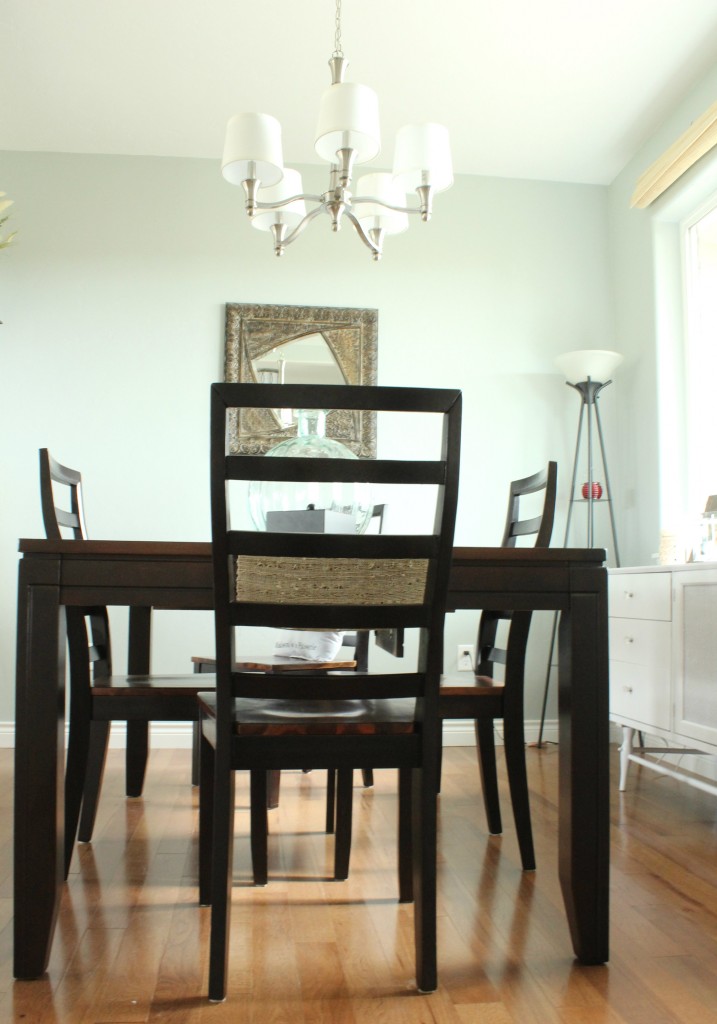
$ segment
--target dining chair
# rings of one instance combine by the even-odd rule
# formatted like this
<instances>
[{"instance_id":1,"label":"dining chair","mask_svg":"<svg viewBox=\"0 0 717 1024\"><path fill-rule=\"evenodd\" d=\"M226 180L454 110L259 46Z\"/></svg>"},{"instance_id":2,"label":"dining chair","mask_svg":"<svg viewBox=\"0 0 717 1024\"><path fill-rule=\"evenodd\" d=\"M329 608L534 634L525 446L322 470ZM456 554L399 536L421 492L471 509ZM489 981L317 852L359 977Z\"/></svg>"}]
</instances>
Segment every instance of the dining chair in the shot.
<instances>
[{"instance_id":1,"label":"dining chair","mask_svg":"<svg viewBox=\"0 0 717 1024\"><path fill-rule=\"evenodd\" d=\"M440 723L437 704L442 661L444 618L457 503L461 394L453 390L318 385L214 384L211 390L211 494L217 672L216 692L199 695L202 727L200 790L200 903L211 904L209 999L225 999L232 881L235 772L250 772L251 815L266 819L266 769L338 768L339 786L348 785L354 767L393 767L412 782L413 800L410 810L415 857L412 863L417 984L420 991L433 991L437 984L436 941L436 809ZM238 481L366 482L391 491L420 490L432 507L428 532L372 535L279 533L231 530L227 509ZM419 412L440 423L436 458L405 459L405 444L393 458L359 459L258 457L230 454L226 447L228 412L259 408L337 409L366 414L386 412L414 423ZM233 671L240 645L237 626L267 626L349 630L408 627L420 635L413 664L399 671L352 671L331 676L312 674L289 680L273 675ZM399 900L411 889L411 881L399 876Z\"/></svg>"},{"instance_id":2,"label":"dining chair","mask_svg":"<svg viewBox=\"0 0 717 1024\"><path fill-rule=\"evenodd\" d=\"M142 794L148 747L146 742L150 721L196 721L198 714L196 693L213 685L213 678L200 680L196 675L147 675L133 671L131 643L129 675L118 675L113 673L109 616L106 607L79 608L68 606L66 616L70 673L69 730L65 776L65 878L68 874L76 838L83 842L91 842L97 812L112 721L127 722L126 789L128 797ZM81 541L87 538L80 472L59 464L45 448L39 450L41 504L47 539ZM141 638L148 646L149 636L147 631ZM71 538L63 536L63 530L70 531Z\"/></svg>"},{"instance_id":3,"label":"dining chair","mask_svg":"<svg viewBox=\"0 0 717 1024\"><path fill-rule=\"evenodd\" d=\"M532 615L531 611L483 610L479 621L474 675L464 684L446 676L441 681L439 708L441 719L473 719L474 723L485 810L490 834L502 834L502 826L497 778L494 730L496 720L502 720L504 749L511 799L523 870L533 870L535 866L525 755L524 719L524 684L526 653ZM545 470L510 484L507 517L501 547L515 547L520 538L530 539L535 547L549 547L554 521L557 480L557 463L549 462ZM526 516L522 509L525 498L542 493L542 506L538 514ZM502 680L494 676L496 665L501 666Z\"/></svg>"}]
</instances>

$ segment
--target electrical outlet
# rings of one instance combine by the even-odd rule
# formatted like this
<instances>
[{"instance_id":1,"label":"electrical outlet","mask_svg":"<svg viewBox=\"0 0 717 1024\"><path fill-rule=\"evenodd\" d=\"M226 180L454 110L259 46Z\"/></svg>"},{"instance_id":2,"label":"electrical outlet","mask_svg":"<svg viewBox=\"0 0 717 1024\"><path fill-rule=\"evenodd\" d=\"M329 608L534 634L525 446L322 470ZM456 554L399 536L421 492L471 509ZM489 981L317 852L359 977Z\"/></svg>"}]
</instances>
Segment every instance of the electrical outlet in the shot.
<instances>
[{"instance_id":1,"label":"electrical outlet","mask_svg":"<svg viewBox=\"0 0 717 1024\"><path fill-rule=\"evenodd\" d=\"M458 671L463 671L472 672L474 669L475 644L459 644L457 652L457 667Z\"/></svg>"}]
</instances>

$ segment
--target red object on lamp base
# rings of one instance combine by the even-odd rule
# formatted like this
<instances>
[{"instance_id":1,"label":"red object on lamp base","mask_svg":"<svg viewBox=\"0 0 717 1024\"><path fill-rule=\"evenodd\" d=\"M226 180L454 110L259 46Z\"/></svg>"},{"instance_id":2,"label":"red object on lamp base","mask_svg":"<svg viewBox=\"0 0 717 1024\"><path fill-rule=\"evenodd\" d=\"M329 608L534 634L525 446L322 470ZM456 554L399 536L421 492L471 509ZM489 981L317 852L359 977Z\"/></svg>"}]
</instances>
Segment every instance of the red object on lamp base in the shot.
<instances>
[{"instance_id":1,"label":"red object on lamp base","mask_svg":"<svg viewBox=\"0 0 717 1024\"><path fill-rule=\"evenodd\" d=\"M601 498L603 493L602 485L598 482L592 482L592 499L597 500ZM590 487L588 481L582 485L582 495L584 499L588 499Z\"/></svg>"}]
</instances>

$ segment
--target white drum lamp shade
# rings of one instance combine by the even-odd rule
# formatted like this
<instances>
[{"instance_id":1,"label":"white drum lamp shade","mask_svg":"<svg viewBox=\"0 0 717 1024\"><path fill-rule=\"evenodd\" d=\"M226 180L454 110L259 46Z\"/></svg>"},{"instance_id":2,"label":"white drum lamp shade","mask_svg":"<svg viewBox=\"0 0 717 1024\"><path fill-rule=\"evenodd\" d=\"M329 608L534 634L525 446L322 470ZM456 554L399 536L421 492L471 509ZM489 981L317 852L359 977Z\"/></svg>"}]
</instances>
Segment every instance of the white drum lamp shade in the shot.
<instances>
[{"instance_id":1,"label":"white drum lamp shade","mask_svg":"<svg viewBox=\"0 0 717 1024\"><path fill-rule=\"evenodd\" d=\"M615 351L605 350L579 350L565 353L555 358L555 362L569 383L575 384L588 380L603 383L609 380L614 372L623 360L623 356Z\"/></svg>"},{"instance_id":2,"label":"white drum lamp shade","mask_svg":"<svg viewBox=\"0 0 717 1024\"><path fill-rule=\"evenodd\" d=\"M342 83L333 84L324 92L321 102L315 144L316 153L329 163L338 163L336 154L341 149L351 149L356 151L355 162L360 163L373 159L380 151L380 126L377 94L369 87L356 83Z\"/></svg>"},{"instance_id":3,"label":"white drum lamp shade","mask_svg":"<svg viewBox=\"0 0 717 1024\"><path fill-rule=\"evenodd\" d=\"M396 140L393 175L405 192L413 191L422 185L430 185L435 193L447 189L453 184L452 164L448 132L445 126L433 122L420 125L407 125L402 127L397 134Z\"/></svg>"},{"instance_id":4,"label":"white drum lamp shade","mask_svg":"<svg viewBox=\"0 0 717 1024\"><path fill-rule=\"evenodd\" d=\"M374 203L361 203L356 205L358 219L365 231L373 229L383 230L387 235L399 234L409 228L408 214L387 209L380 203L386 203L392 206L405 206L406 200L405 195L389 173L370 173L359 178L357 184L357 196L375 197L380 202Z\"/></svg>"},{"instance_id":5,"label":"white drum lamp shade","mask_svg":"<svg viewBox=\"0 0 717 1024\"><path fill-rule=\"evenodd\" d=\"M281 180L283 172L283 159L280 122L271 115L256 113L241 113L232 117L227 125L222 163L222 173L224 178L232 184L239 185L245 180L256 179L264 186L273 186Z\"/></svg>"},{"instance_id":6,"label":"white drum lamp shade","mask_svg":"<svg viewBox=\"0 0 717 1024\"><path fill-rule=\"evenodd\" d=\"M306 206L303 199L298 199L275 210L257 210L252 219L251 223L256 229L269 231L274 224L285 224L288 231L292 231L303 219L306 215ZM300 173L295 169L285 168L282 180L276 184L259 190L257 196L257 202L262 203L277 203L294 196L299 196L302 192L302 181Z\"/></svg>"}]
</instances>

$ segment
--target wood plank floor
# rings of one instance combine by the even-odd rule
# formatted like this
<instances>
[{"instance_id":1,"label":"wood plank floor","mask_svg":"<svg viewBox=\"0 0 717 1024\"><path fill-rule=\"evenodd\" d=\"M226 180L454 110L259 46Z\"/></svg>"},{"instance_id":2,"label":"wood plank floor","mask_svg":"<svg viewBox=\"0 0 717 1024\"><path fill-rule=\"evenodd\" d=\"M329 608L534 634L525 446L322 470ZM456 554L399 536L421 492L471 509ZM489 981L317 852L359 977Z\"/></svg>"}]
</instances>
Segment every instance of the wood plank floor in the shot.
<instances>
[{"instance_id":1,"label":"wood plank floor","mask_svg":"<svg viewBox=\"0 0 717 1024\"><path fill-rule=\"evenodd\" d=\"M158 751L152 753L144 798L124 799L121 751L111 752L95 841L78 849L63 900L49 973L37 982L12 981L11 791L12 750L0 753L0 1020L36 1024L119 1024L166 1021L176 1024L577 1024L717 1024L717 800L679 782L633 766L629 792L621 796L613 786L611 963L603 967L580 967L573 958L557 880L557 749L528 750L538 871L521 873L501 762L504 837L487 836L472 748L447 748L440 810L439 991L429 997L414 993L411 907L396 903L394 778L392 772L378 771L374 790L356 790L354 845L350 880L339 884L329 880L333 841L322 833L325 774L284 774L281 807L272 813L271 882L263 889L252 888L249 874L247 789L239 776L236 859L229 996L221 1006L206 1001L208 911L196 906L196 793L189 785L189 751Z\"/></svg>"}]
</instances>

